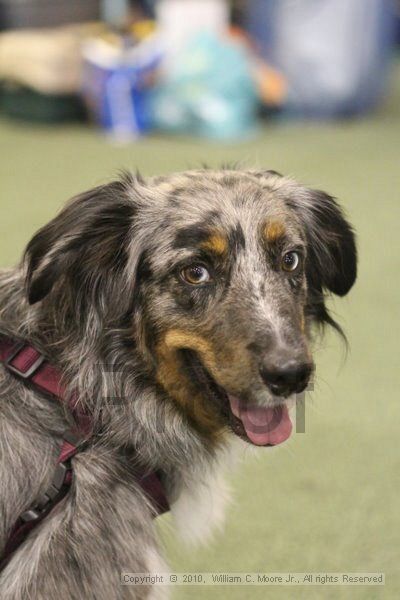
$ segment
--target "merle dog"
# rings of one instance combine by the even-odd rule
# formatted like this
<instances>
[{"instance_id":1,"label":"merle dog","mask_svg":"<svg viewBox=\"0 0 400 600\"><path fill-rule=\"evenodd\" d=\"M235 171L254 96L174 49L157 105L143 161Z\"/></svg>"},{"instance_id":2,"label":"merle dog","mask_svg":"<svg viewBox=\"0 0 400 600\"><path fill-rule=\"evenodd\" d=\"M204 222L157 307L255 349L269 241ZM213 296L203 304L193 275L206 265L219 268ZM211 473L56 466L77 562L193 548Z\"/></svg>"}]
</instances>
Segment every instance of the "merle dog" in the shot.
<instances>
[{"instance_id":1,"label":"merle dog","mask_svg":"<svg viewBox=\"0 0 400 600\"><path fill-rule=\"evenodd\" d=\"M292 433L288 406L307 385L313 369L310 341L314 325L335 324L325 305L326 292L344 296L356 279L356 252L353 232L335 200L323 192L311 190L273 171L200 170L146 179L129 175L76 197L29 241L21 266L0 273L0 333L4 339L21 341L37 351L59 375L67 402L60 402L6 364L0 365L0 549L4 549L19 516L26 513L54 482L54 472L65 430L76 425L71 406L90 418L90 433L84 434L71 461L72 479L68 490L7 558L0 576L0 597L5 600L157 598L168 588L121 586L121 572L166 571L157 543L154 527L155 501L139 479L138 472L157 473L176 525L185 537L202 538L221 521L226 492L221 474L227 459L249 444L266 447L282 443Z\"/></svg>"}]
</instances>

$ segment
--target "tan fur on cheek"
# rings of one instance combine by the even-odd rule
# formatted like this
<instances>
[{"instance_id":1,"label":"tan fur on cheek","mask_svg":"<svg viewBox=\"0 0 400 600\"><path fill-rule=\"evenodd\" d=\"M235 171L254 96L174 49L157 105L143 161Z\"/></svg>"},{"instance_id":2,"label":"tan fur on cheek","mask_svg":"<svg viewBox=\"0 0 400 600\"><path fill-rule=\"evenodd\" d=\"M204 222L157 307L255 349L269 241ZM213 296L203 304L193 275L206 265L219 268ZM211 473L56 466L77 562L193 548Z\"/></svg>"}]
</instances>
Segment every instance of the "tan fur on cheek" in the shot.
<instances>
[{"instance_id":1,"label":"tan fur on cheek","mask_svg":"<svg viewBox=\"0 0 400 600\"><path fill-rule=\"evenodd\" d=\"M305 334L306 324L305 318L304 314L302 314L300 320L300 328L303 334L304 332Z\"/></svg>"},{"instance_id":2,"label":"tan fur on cheek","mask_svg":"<svg viewBox=\"0 0 400 600\"><path fill-rule=\"evenodd\" d=\"M187 348L195 351L205 360L206 364L212 366L216 365L216 358L210 342L201 336L183 330L173 329L167 332L164 338L164 342L167 347L171 349L180 349Z\"/></svg>"},{"instance_id":3,"label":"tan fur on cheek","mask_svg":"<svg viewBox=\"0 0 400 600\"><path fill-rule=\"evenodd\" d=\"M157 348L158 362L157 379L160 384L183 410L201 432L214 438L221 430L223 426L218 416L205 399L184 368L178 354L179 350L185 348L196 351L202 359L206 365L214 366L216 362L214 353L209 342L200 336L181 330L168 330Z\"/></svg>"}]
</instances>

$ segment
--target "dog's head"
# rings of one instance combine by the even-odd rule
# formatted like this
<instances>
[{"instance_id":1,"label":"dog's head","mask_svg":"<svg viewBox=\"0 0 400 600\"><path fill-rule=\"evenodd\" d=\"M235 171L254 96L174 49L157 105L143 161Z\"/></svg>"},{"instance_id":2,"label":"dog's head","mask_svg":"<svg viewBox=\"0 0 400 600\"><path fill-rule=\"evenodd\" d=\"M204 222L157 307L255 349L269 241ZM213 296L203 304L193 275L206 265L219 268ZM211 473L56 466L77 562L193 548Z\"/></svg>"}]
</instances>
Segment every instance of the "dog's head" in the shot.
<instances>
[{"instance_id":1,"label":"dog's head","mask_svg":"<svg viewBox=\"0 0 400 600\"><path fill-rule=\"evenodd\" d=\"M143 181L129 177L94 190L75 199L48 225L33 238L26 252L29 303L56 301L70 307L71 327L82 328L82 336L92 331L94 317L105 331L126 331L134 341L133 351L140 356L148 378L197 431L212 440L229 430L258 445L275 445L290 436L291 426L285 402L306 388L313 369L309 341L311 324L334 323L325 307L324 296L327 291L342 296L350 290L356 278L356 250L353 232L334 199L325 193L308 189L274 172L200 170Z\"/></svg>"}]
</instances>

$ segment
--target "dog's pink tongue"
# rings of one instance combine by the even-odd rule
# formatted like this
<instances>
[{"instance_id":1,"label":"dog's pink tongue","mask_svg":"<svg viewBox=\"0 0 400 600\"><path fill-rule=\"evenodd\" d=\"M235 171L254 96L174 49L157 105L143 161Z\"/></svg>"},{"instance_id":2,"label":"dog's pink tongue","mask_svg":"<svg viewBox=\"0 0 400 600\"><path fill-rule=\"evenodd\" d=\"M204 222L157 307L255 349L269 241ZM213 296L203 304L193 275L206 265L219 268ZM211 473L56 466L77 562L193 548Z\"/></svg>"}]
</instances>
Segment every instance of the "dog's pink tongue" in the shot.
<instances>
[{"instance_id":1,"label":"dog's pink tongue","mask_svg":"<svg viewBox=\"0 0 400 600\"><path fill-rule=\"evenodd\" d=\"M269 408L246 404L235 397L229 395L230 406L233 414L241 420L248 437L253 444L262 446L269 445L276 445L281 443L288 439L292 430L292 424L288 412L287 407L284 405L273 408Z\"/></svg>"}]
</instances>

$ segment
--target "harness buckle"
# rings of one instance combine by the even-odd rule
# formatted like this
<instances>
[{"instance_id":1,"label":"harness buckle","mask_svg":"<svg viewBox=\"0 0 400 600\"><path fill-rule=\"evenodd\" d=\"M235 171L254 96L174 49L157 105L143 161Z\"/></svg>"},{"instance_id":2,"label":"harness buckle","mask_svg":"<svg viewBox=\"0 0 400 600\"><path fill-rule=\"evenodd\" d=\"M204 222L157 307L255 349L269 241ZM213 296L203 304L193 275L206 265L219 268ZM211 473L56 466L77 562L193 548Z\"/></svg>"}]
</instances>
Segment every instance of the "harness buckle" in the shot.
<instances>
[{"instance_id":1,"label":"harness buckle","mask_svg":"<svg viewBox=\"0 0 400 600\"><path fill-rule=\"evenodd\" d=\"M68 470L68 466L64 463L58 463L55 470L52 480L48 488L40 498L36 501L34 505L23 513L20 517L21 521L28 522L38 520L44 512L46 512L60 492L64 484Z\"/></svg>"},{"instance_id":2,"label":"harness buckle","mask_svg":"<svg viewBox=\"0 0 400 600\"><path fill-rule=\"evenodd\" d=\"M4 360L4 364L7 369L11 372L15 374L19 377L25 380L30 379L38 370L41 366L45 360L45 358L41 353L38 357L34 362L26 371L22 371L10 363L14 360L27 345L23 342L16 344L16 345L11 352L8 357Z\"/></svg>"},{"instance_id":3,"label":"harness buckle","mask_svg":"<svg viewBox=\"0 0 400 600\"><path fill-rule=\"evenodd\" d=\"M35 521L39 519L42 511L39 509L31 508L23 513L20 517L21 520L26 523L27 522Z\"/></svg>"}]
</instances>

